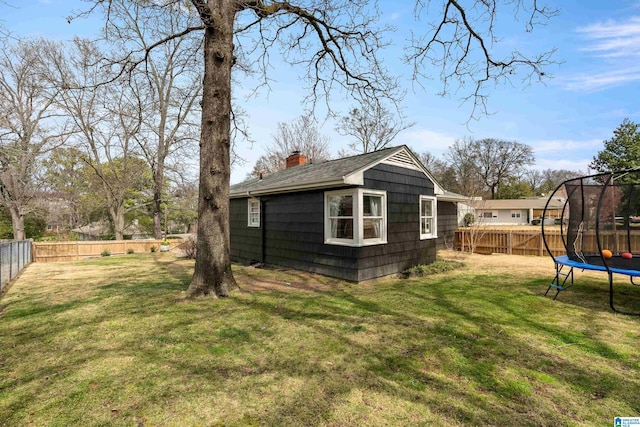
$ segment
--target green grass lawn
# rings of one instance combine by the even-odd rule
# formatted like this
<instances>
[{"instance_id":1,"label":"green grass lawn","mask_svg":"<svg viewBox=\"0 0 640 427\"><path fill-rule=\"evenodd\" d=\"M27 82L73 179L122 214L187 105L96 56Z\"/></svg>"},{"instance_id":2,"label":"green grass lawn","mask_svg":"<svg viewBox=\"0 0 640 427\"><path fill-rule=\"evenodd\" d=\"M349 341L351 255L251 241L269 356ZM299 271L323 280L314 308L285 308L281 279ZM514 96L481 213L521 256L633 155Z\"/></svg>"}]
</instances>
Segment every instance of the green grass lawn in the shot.
<instances>
[{"instance_id":1,"label":"green grass lawn","mask_svg":"<svg viewBox=\"0 0 640 427\"><path fill-rule=\"evenodd\" d=\"M74 263L32 264L0 300L0 426L84 425L161 426L274 425L380 426L385 425L496 425L505 426L612 425L614 416L640 416L640 319L614 314L608 310L605 276L578 278L578 284L555 301L542 297L551 276L533 277L527 270L520 273L477 270L470 264L455 271L409 279L386 279L358 285L294 272L237 268L238 282L255 282L226 299L183 299L194 263L164 253L119 256Z\"/></svg>"}]
</instances>

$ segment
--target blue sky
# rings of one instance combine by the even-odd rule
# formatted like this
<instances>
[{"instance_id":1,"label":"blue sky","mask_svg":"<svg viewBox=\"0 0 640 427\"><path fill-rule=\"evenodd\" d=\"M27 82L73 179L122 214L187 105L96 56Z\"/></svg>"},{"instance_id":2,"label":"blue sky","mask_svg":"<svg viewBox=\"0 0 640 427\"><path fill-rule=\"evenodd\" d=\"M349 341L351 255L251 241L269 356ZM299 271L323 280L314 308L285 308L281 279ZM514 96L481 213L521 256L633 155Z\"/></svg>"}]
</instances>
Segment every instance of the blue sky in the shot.
<instances>
[{"instance_id":1,"label":"blue sky","mask_svg":"<svg viewBox=\"0 0 640 427\"><path fill-rule=\"evenodd\" d=\"M428 151L440 157L455 139L466 137L482 138L491 137L518 141L532 146L536 157L535 168L569 169L587 172L587 165L625 117L640 123L640 0L592 0L566 1L559 2L560 15L530 33L524 32L524 22L516 22L512 17L499 22L500 46L515 47L526 52L541 52L557 47L556 59L562 63L547 70L554 77L543 84L535 83L524 87L516 77L512 85L495 87L488 101L491 115L469 123L470 105L462 104L456 96L442 97L435 94L442 89L437 79L429 82L425 89L413 88L409 77L401 78L408 91L403 104L408 119L417 124L398 136L393 145L406 144L418 152ZM232 173L232 183L241 181L270 142L277 123L292 120L303 112L301 102L305 94L293 67L274 61L270 91L261 91L258 97L247 99L243 96L252 88L247 84L235 88L238 100L249 115L250 131L255 141L252 146L242 142L238 148L241 155L247 162L244 167L236 167ZM83 5L75 0L45 0L25 2L8 0L14 7L0 3L0 19L9 30L19 37L39 36L59 40L69 40L75 35L89 37L98 30L100 20L66 22L66 16ZM401 76L410 76L410 69L401 67L397 59L408 30L422 30L413 17L412 2L382 1L383 17L391 24L401 29L395 37L395 48L386 53L388 65ZM334 132L334 121L321 121L321 131L331 138L331 151L335 154L350 141ZM337 110L347 110L351 104L347 100L336 98Z\"/></svg>"}]
</instances>

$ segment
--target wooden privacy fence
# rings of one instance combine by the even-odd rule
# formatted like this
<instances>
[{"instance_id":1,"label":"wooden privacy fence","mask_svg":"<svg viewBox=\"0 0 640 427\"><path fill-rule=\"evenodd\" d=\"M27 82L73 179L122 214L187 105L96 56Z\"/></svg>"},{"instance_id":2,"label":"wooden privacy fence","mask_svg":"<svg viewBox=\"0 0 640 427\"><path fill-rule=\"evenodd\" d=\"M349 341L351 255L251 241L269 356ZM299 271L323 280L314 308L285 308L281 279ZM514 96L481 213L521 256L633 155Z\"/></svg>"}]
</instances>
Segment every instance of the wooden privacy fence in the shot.
<instances>
[{"instance_id":1,"label":"wooden privacy fence","mask_svg":"<svg viewBox=\"0 0 640 427\"><path fill-rule=\"evenodd\" d=\"M518 255L525 255L546 256L547 253L545 249L541 231L537 230L515 231L517 230L506 230L458 229L455 234L454 246L456 250L466 251L470 251L470 242L475 241L475 252L480 253L498 253ZM559 232L546 233L550 248L555 256L564 255L565 249Z\"/></svg>"},{"instance_id":2,"label":"wooden privacy fence","mask_svg":"<svg viewBox=\"0 0 640 427\"><path fill-rule=\"evenodd\" d=\"M458 229L455 235L454 246L456 250L469 251L470 243L475 241L475 253L498 253L520 255L532 255L543 256L547 255L544 245L541 230L502 230ZM640 253L640 230L635 230L630 233L628 246L626 231L606 231L599 233L602 247L616 252L625 252ZM559 230L546 231L547 242L554 256L566 255L565 250ZM582 238L582 247L584 251L595 253L597 246L595 231L591 230L583 233Z\"/></svg>"},{"instance_id":3,"label":"wooden privacy fence","mask_svg":"<svg viewBox=\"0 0 640 427\"><path fill-rule=\"evenodd\" d=\"M131 250L135 253L151 252L151 247L154 246L159 252L161 240L122 240L118 241L84 241L62 242L33 242L33 262L73 261L80 260L87 258L100 256L104 251L108 251L112 255L125 254ZM169 240L171 249L179 245L183 241L177 240L178 241Z\"/></svg>"}]
</instances>

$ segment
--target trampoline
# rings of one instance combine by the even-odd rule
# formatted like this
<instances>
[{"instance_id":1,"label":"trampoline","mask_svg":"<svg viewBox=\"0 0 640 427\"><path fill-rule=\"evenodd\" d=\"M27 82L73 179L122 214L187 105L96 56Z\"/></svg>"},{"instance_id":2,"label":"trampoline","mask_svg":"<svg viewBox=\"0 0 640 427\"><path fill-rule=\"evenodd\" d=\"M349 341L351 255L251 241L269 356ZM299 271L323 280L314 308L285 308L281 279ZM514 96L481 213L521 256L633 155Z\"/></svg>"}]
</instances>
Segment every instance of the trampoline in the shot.
<instances>
[{"instance_id":1,"label":"trampoline","mask_svg":"<svg viewBox=\"0 0 640 427\"><path fill-rule=\"evenodd\" d=\"M550 290L555 289L554 299L558 298L559 293L574 285L574 269L606 272L609 283L609 304L615 312L631 315L640 315L640 312L620 310L616 307L614 280L614 274L627 276L631 286L638 286L640 273L640 168L583 176L567 180L558 186L548 199L542 217L542 235L546 251L553 258L555 266L555 276L544 295L548 295ZM552 201L564 201L561 209L549 208Z\"/></svg>"}]
</instances>

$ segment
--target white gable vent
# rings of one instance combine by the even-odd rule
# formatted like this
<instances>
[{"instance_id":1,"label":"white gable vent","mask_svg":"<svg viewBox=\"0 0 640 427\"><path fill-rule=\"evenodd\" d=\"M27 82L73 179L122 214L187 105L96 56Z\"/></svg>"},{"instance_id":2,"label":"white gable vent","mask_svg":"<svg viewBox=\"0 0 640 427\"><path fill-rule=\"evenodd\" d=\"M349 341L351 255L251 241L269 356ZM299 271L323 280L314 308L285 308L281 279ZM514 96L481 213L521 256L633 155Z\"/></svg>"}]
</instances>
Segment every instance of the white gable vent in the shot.
<instances>
[{"instance_id":1,"label":"white gable vent","mask_svg":"<svg viewBox=\"0 0 640 427\"><path fill-rule=\"evenodd\" d=\"M421 169L411 156L404 150L402 150L383 161L382 163L401 167L411 169L417 170L421 170Z\"/></svg>"}]
</instances>

